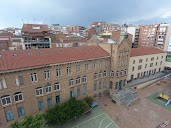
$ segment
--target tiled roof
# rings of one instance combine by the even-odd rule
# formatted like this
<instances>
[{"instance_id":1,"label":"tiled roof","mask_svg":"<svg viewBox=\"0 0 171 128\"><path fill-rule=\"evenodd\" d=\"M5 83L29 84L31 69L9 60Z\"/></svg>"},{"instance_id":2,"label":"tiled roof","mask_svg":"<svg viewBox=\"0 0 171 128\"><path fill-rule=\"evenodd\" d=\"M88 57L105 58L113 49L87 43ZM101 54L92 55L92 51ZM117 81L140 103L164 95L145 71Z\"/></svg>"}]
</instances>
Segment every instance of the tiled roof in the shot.
<instances>
[{"instance_id":1,"label":"tiled roof","mask_svg":"<svg viewBox=\"0 0 171 128\"><path fill-rule=\"evenodd\" d=\"M132 57L135 56L140 56L154 54L164 53L166 52L156 48L143 47L139 47L141 48L131 48L131 52L130 56Z\"/></svg>"},{"instance_id":2,"label":"tiled roof","mask_svg":"<svg viewBox=\"0 0 171 128\"><path fill-rule=\"evenodd\" d=\"M41 49L29 50L22 50L0 51L0 71L12 70L16 69L20 69L38 66L40 66L52 64L67 62L80 60L84 60L94 58L105 57L109 56L109 54L99 46L82 46L84 47L79 47L61 48Z\"/></svg>"},{"instance_id":3,"label":"tiled roof","mask_svg":"<svg viewBox=\"0 0 171 128\"><path fill-rule=\"evenodd\" d=\"M48 32L49 30L48 26L44 24L23 24L22 30L20 31L25 32L33 33L38 32ZM40 29L33 29L33 27L38 27L36 28L40 27Z\"/></svg>"}]
</instances>

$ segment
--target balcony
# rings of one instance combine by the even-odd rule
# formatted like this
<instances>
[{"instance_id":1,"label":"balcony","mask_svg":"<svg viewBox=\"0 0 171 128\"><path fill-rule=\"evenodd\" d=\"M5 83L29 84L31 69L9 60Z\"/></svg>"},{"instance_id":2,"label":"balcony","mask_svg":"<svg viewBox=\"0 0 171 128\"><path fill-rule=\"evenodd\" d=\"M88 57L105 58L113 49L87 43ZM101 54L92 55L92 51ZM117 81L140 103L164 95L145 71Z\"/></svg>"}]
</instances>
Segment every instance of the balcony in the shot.
<instances>
[{"instance_id":1,"label":"balcony","mask_svg":"<svg viewBox=\"0 0 171 128\"><path fill-rule=\"evenodd\" d=\"M158 38L159 43L160 42L163 42L165 40L163 39Z\"/></svg>"},{"instance_id":2,"label":"balcony","mask_svg":"<svg viewBox=\"0 0 171 128\"><path fill-rule=\"evenodd\" d=\"M163 42L157 42L157 44L163 44Z\"/></svg>"},{"instance_id":3,"label":"balcony","mask_svg":"<svg viewBox=\"0 0 171 128\"><path fill-rule=\"evenodd\" d=\"M24 43L39 44L49 44L51 42L48 40L24 40Z\"/></svg>"}]
</instances>

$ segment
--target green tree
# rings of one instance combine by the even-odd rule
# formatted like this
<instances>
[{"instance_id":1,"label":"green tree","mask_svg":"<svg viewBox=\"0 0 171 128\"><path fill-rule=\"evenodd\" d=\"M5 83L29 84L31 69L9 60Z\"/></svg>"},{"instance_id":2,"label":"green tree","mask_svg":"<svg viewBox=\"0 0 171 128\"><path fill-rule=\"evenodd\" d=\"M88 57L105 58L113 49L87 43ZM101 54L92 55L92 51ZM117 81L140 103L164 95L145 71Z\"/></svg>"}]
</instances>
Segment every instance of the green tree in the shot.
<instances>
[{"instance_id":1,"label":"green tree","mask_svg":"<svg viewBox=\"0 0 171 128\"><path fill-rule=\"evenodd\" d=\"M42 118L43 120L42 115L43 114L38 114L34 116L26 116L23 118L24 119L19 122L17 121L13 122L9 128L40 128L41 127L43 123Z\"/></svg>"},{"instance_id":2,"label":"green tree","mask_svg":"<svg viewBox=\"0 0 171 128\"><path fill-rule=\"evenodd\" d=\"M89 105L90 109L94 100L91 96L87 96L82 99Z\"/></svg>"}]
</instances>

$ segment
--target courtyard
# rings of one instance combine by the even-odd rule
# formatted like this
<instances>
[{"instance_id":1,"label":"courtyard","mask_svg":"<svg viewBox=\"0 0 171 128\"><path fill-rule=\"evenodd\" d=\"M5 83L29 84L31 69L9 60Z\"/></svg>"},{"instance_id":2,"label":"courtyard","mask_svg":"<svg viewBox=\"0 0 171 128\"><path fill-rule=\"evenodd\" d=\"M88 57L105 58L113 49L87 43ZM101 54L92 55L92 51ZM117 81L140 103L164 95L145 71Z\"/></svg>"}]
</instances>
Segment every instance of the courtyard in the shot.
<instances>
[{"instance_id":1,"label":"courtyard","mask_svg":"<svg viewBox=\"0 0 171 128\"><path fill-rule=\"evenodd\" d=\"M167 94L171 94L171 78L169 78L158 84L154 84L142 90L143 89L139 89L138 92L138 96L139 100L138 100L128 107L126 108L125 106L121 105L120 106L113 103L109 97L107 95L103 97L99 100L99 105L103 112L105 113L117 124L119 128L155 128L160 124L168 120L171 122L171 105L170 103L167 107L163 104L165 104L165 102L159 102L153 95L159 92L163 92ZM170 125L165 128L171 128L171 125Z\"/></svg>"}]
</instances>

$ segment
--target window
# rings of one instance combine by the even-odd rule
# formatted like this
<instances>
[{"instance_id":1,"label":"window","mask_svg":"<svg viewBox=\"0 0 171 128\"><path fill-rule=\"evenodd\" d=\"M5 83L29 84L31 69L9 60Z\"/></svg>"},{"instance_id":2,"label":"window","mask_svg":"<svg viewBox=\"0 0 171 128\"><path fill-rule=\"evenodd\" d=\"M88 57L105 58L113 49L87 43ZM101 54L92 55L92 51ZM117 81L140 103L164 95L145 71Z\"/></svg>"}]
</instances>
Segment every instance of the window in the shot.
<instances>
[{"instance_id":1,"label":"window","mask_svg":"<svg viewBox=\"0 0 171 128\"><path fill-rule=\"evenodd\" d=\"M143 59L139 59L139 63L142 63Z\"/></svg>"},{"instance_id":2,"label":"window","mask_svg":"<svg viewBox=\"0 0 171 128\"><path fill-rule=\"evenodd\" d=\"M94 91L96 91L96 81L94 84Z\"/></svg>"},{"instance_id":3,"label":"window","mask_svg":"<svg viewBox=\"0 0 171 128\"><path fill-rule=\"evenodd\" d=\"M121 69L120 74L121 77L123 75L123 71Z\"/></svg>"},{"instance_id":4,"label":"window","mask_svg":"<svg viewBox=\"0 0 171 128\"><path fill-rule=\"evenodd\" d=\"M133 60L133 64L135 64L135 60Z\"/></svg>"},{"instance_id":5,"label":"window","mask_svg":"<svg viewBox=\"0 0 171 128\"><path fill-rule=\"evenodd\" d=\"M145 68L147 68L147 64L145 64Z\"/></svg>"},{"instance_id":6,"label":"window","mask_svg":"<svg viewBox=\"0 0 171 128\"><path fill-rule=\"evenodd\" d=\"M14 101L18 102L23 100L23 94L20 92L18 92L14 94Z\"/></svg>"},{"instance_id":7,"label":"window","mask_svg":"<svg viewBox=\"0 0 171 128\"><path fill-rule=\"evenodd\" d=\"M146 58L146 63L148 60L148 58Z\"/></svg>"},{"instance_id":8,"label":"window","mask_svg":"<svg viewBox=\"0 0 171 128\"><path fill-rule=\"evenodd\" d=\"M124 73L125 77L127 74L127 70L125 68Z\"/></svg>"},{"instance_id":9,"label":"window","mask_svg":"<svg viewBox=\"0 0 171 128\"><path fill-rule=\"evenodd\" d=\"M37 74L38 73L31 73L31 81L33 82L37 82L38 81Z\"/></svg>"},{"instance_id":10,"label":"window","mask_svg":"<svg viewBox=\"0 0 171 128\"><path fill-rule=\"evenodd\" d=\"M132 67L132 71L134 71L134 67Z\"/></svg>"},{"instance_id":11,"label":"window","mask_svg":"<svg viewBox=\"0 0 171 128\"><path fill-rule=\"evenodd\" d=\"M1 78L0 81L0 91L2 89L6 89L7 87L6 82L4 78Z\"/></svg>"},{"instance_id":12,"label":"window","mask_svg":"<svg viewBox=\"0 0 171 128\"><path fill-rule=\"evenodd\" d=\"M79 77L77 78L76 79L76 85L81 84L81 78Z\"/></svg>"},{"instance_id":13,"label":"window","mask_svg":"<svg viewBox=\"0 0 171 128\"><path fill-rule=\"evenodd\" d=\"M97 79L98 78L98 74L96 72L94 75L94 79Z\"/></svg>"},{"instance_id":14,"label":"window","mask_svg":"<svg viewBox=\"0 0 171 128\"><path fill-rule=\"evenodd\" d=\"M102 72L99 72L99 78L102 78L102 74L103 76Z\"/></svg>"},{"instance_id":15,"label":"window","mask_svg":"<svg viewBox=\"0 0 171 128\"><path fill-rule=\"evenodd\" d=\"M104 80L103 83L103 87L106 87L106 80Z\"/></svg>"},{"instance_id":16,"label":"window","mask_svg":"<svg viewBox=\"0 0 171 128\"><path fill-rule=\"evenodd\" d=\"M18 107L17 109L18 115L19 117L23 117L24 115L24 107Z\"/></svg>"},{"instance_id":17,"label":"window","mask_svg":"<svg viewBox=\"0 0 171 128\"><path fill-rule=\"evenodd\" d=\"M154 59L154 57L152 57L151 60L152 62Z\"/></svg>"},{"instance_id":18,"label":"window","mask_svg":"<svg viewBox=\"0 0 171 128\"><path fill-rule=\"evenodd\" d=\"M45 88L46 93L48 93L52 92L52 88L51 85L47 85Z\"/></svg>"},{"instance_id":19,"label":"window","mask_svg":"<svg viewBox=\"0 0 171 128\"><path fill-rule=\"evenodd\" d=\"M88 69L88 64L84 64L86 65L84 67L86 72Z\"/></svg>"},{"instance_id":20,"label":"window","mask_svg":"<svg viewBox=\"0 0 171 128\"><path fill-rule=\"evenodd\" d=\"M111 77L114 77L114 71L111 71L110 74Z\"/></svg>"},{"instance_id":21,"label":"window","mask_svg":"<svg viewBox=\"0 0 171 128\"><path fill-rule=\"evenodd\" d=\"M12 111L9 111L5 112L5 113L7 121L11 121L15 119L14 118Z\"/></svg>"},{"instance_id":22,"label":"window","mask_svg":"<svg viewBox=\"0 0 171 128\"><path fill-rule=\"evenodd\" d=\"M38 87L35 91L37 96L43 95L43 88L41 86L39 89Z\"/></svg>"},{"instance_id":23,"label":"window","mask_svg":"<svg viewBox=\"0 0 171 128\"><path fill-rule=\"evenodd\" d=\"M39 100L38 103L38 109L39 111L43 109L44 107L44 105L43 100Z\"/></svg>"},{"instance_id":24,"label":"window","mask_svg":"<svg viewBox=\"0 0 171 128\"><path fill-rule=\"evenodd\" d=\"M115 90L118 89L118 82L116 82L115 86Z\"/></svg>"},{"instance_id":25,"label":"window","mask_svg":"<svg viewBox=\"0 0 171 128\"><path fill-rule=\"evenodd\" d=\"M158 61L158 56L157 59Z\"/></svg>"},{"instance_id":26,"label":"window","mask_svg":"<svg viewBox=\"0 0 171 128\"><path fill-rule=\"evenodd\" d=\"M99 88L100 90L102 86L102 82L100 81L99 81Z\"/></svg>"},{"instance_id":27,"label":"window","mask_svg":"<svg viewBox=\"0 0 171 128\"><path fill-rule=\"evenodd\" d=\"M109 88L112 89L113 87L113 82L110 81L110 85Z\"/></svg>"},{"instance_id":28,"label":"window","mask_svg":"<svg viewBox=\"0 0 171 128\"><path fill-rule=\"evenodd\" d=\"M157 67L157 63L156 61L156 65Z\"/></svg>"},{"instance_id":29,"label":"window","mask_svg":"<svg viewBox=\"0 0 171 128\"><path fill-rule=\"evenodd\" d=\"M143 65L139 65L138 68L138 70L141 70L142 66Z\"/></svg>"},{"instance_id":30,"label":"window","mask_svg":"<svg viewBox=\"0 0 171 128\"><path fill-rule=\"evenodd\" d=\"M153 67L153 63L150 63L150 67Z\"/></svg>"},{"instance_id":31,"label":"window","mask_svg":"<svg viewBox=\"0 0 171 128\"><path fill-rule=\"evenodd\" d=\"M16 85L18 86L23 85L23 77L21 76L17 76L16 79Z\"/></svg>"},{"instance_id":32,"label":"window","mask_svg":"<svg viewBox=\"0 0 171 128\"><path fill-rule=\"evenodd\" d=\"M161 60L160 65L162 65L162 61Z\"/></svg>"},{"instance_id":33,"label":"window","mask_svg":"<svg viewBox=\"0 0 171 128\"><path fill-rule=\"evenodd\" d=\"M46 71L44 71L45 76L45 80L50 79L50 71L48 70Z\"/></svg>"},{"instance_id":34,"label":"window","mask_svg":"<svg viewBox=\"0 0 171 128\"><path fill-rule=\"evenodd\" d=\"M119 77L119 71L117 71L116 76Z\"/></svg>"},{"instance_id":35,"label":"window","mask_svg":"<svg viewBox=\"0 0 171 128\"><path fill-rule=\"evenodd\" d=\"M106 61L106 66L109 66L109 61Z\"/></svg>"},{"instance_id":36,"label":"window","mask_svg":"<svg viewBox=\"0 0 171 128\"><path fill-rule=\"evenodd\" d=\"M163 59L163 56L160 58Z\"/></svg>"},{"instance_id":37,"label":"window","mask_svg":"<svg viewBox=\"0 0 171 128\"><path fill-rule=\"evenodd\" d=\"M108 76L107 75L107 71L104 71L103 74L104 77Z\"/></svg>"},{"instance_id":38,"label":"window","mask_svg":"<svg viewBox=\"0 0 171 128\"><path fill-rule=\"evenodd\" d=\"M80 96L80 88L77 88L77 97Z\"/></svg>"},{"instance_id":39,"label":"window","mask_svg":"<svg viewBox=\"0 0 171 128\"><path fill-rule=\"evenodd\" d=\"M62 76L61 68L57 68L59 69L56 69L56 76L58 77Z\"/></svg>"},{"instance_id":40,"label":"window","mask_svg":"<svg viewBox=\"0 0 171 128\"><path fill-rule=\"evenodd\" d=\"M74 85L74 81L75 80L71 79L69 81L69 86L70 86Z\"/></svg>"},{"instance_id":41,"label":"window","mask_svg":"<svg viewBox=\"0 0 171 128\"><path fill-rule=\"evenodd\" d=\"M83 90L83 94L86 94L87 92L87 85L84 85Z\"/></svg>"},{"instance_id":42,"label":"window","mask_svg":"<svg viewBox=\"0 0 171 128\"><path fill-rule=\"evenodd\" d=\"M60 95L57 95L56 98L56 104L59 104L60 102Z\"/></svg>"},{"instance_id":43,"label":"window","mask_svg":"<svg viewBox=\"0 0 171 128\"><path fill-rule=\"evenodd\" d=\"M103 66L103 62L100 62L100 68L104 67Z\"/></svg>"},{"instance_id":44,"label":"window","mask_svg":"<svg viewBox=\"0 0 171 128\"><path fill-rule=\"evenodd\" d=\"M72 89L70 92L70 97L74 97L74 91Z\"/></svg>"},{"instance_id":45,"label":"window","mask_svg":"<svg viewBox=\"0 0 171 128\"><path fill-rule=\"evenodd\" d=\"M53 105L52 101L52 97L48 98L47 97L47 101L48 107L52 107Z\"/></svg>"},{"instance_id":46,"label":"window","mask_svg":"<svg viewBox=\"0 0 171 128\"><path fill-rule=\"evenodd\" d=\"M8 95L1 97L1 102L2 106L7 105L13 103L11 101L11 97Z\"/></svg>"},{"instance_id":47,"label":"window","mask_svg":"<svg viewBox=\"0 0 171 128\"><path fill-rule=\"evenodd\" d=\"M87 77L85 76L83 76L82 81L84 83L88 82L87 81Z\"/></svg>"},{"instance_id":48,"label":"window","mask_svg":"<svg viewBox=\"0 0 171 128\"><path fill-rule=\"evenodd\" d=\"M76 67L76 71L77 73L80 72L80 65L77 65Z\"/></svg>"},{"instance_id":49,"label":"window","mask_svg":"<svg viewBox=\"0 0 171 128\"><path fill-rule=\"evenodd\" d=\"M71 67L67 67L67 75L69 75L73 72L71 72Z\"/></svg>"},{"instance_id":50,"label":"window","mask_svg":"<svg viewBox=\"0 0 171 128\"><path fill-rule=\"evenodd\" d=\"M95 69L96 69L96 63L93 63L92 68Z\"/></svg>"},{"instance_id":51,"label":"window","mask_svg":"<svg viewBox=\"0 0 171 128\"><path fill-rule=\"evenodd\" d=\"M54 90L56 91L60 90L60 83L58 82L54 84Z\"/></svg>"}]
</instances>

